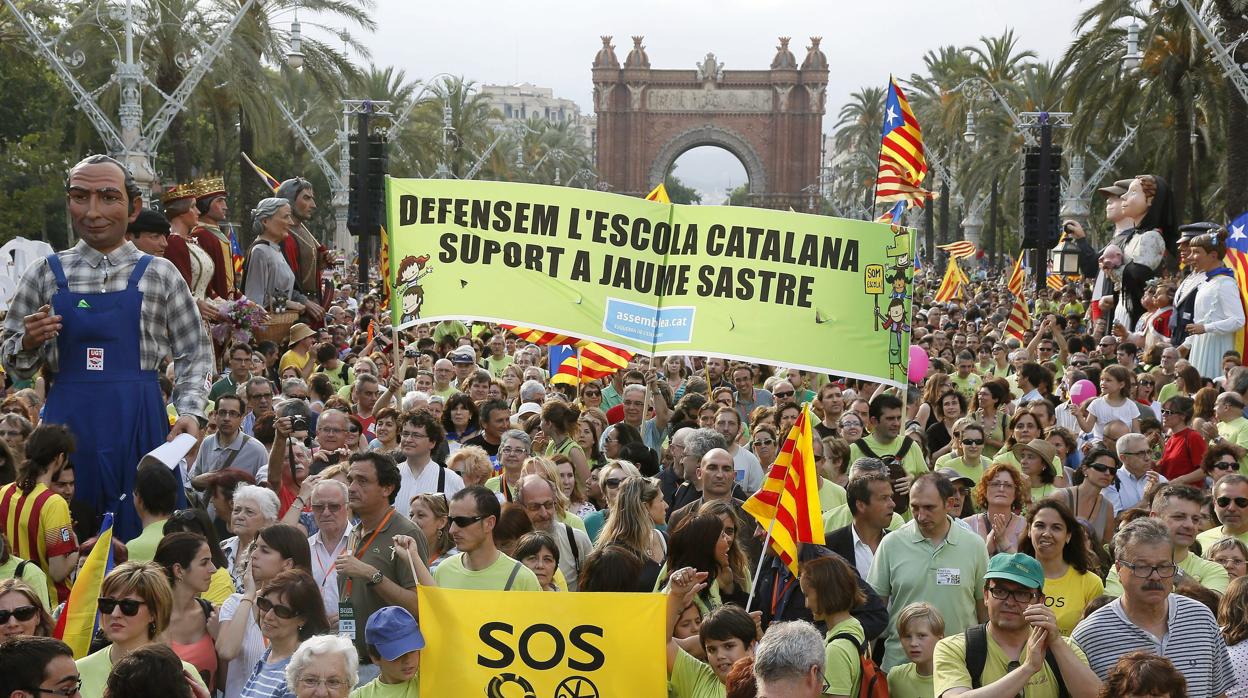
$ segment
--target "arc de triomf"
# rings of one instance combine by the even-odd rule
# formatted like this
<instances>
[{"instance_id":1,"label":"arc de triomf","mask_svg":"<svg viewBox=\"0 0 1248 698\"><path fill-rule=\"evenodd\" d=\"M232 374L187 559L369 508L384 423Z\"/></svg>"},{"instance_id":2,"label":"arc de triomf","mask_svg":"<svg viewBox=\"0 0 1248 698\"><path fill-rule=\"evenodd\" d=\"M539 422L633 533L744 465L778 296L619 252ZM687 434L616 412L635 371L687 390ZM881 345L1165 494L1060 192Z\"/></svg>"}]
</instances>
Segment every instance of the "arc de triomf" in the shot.
<instances>
[{"instance_id":1,"label":"arc de triomf","mask_svg":"<svg viewBox=\"0 0 1248 698\"><path fill-rule=\"evenodd\" d=\"M820 174L822 120L824 115L829 68L818 37L813 37L800 66L783 36L769 70L727 70L710 52L694 70L652 69L641 36L632 37L633 46L621 67L609 36L602 36L603 44L593 63L594 98L598 132L597 165L600 178L612 192L642 196L662 180L678 156L692 148L711 144L728 150L742 162L749 178L750 205L807 211Z\"/></svg>"}]
</instances>

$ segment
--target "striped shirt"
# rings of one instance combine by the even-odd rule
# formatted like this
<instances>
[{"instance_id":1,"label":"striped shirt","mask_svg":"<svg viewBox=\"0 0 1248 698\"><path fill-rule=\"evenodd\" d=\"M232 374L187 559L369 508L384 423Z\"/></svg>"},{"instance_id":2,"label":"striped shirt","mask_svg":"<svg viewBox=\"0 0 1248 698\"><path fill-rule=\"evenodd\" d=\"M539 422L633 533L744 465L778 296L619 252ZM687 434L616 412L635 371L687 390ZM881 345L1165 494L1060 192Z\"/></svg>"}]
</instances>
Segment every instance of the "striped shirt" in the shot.
<instances>
[{"instance_id":1,"label":"striped shirt","mask_svg":"<svg viewBox=\"0 0 1248 698\"><path fill-rule=\"evenodd\" d=\"M1139 650L1167 657L1186 679L1188 694L1192 698L1205 698L1225 694L1234 685L1234 676L1224 640L1213 615L1203 603L1172 593L1168 598L1167 633L1159 639L1135 625L1127 617L1119 599L1103 607L1079 623L1071 636L1087 656L1090 667L1103 681L1122 655Z\"/></svg>"},{"instance_id":2,"label":"striped shirt","mask_svg":"<svg viewBox=\"0 0 1248 698\"><path fill-rule=\"evenodd\" d=\"M290 660L289 657L270 664L267 661L272 650L267 648L243 688L239 698L294 698L294 693L288 688L286 678L286 667Z\"/></svg>"},{"instance_id":3,"label":"striped shirt","mask_svg":"<svg viewBox=\"0 0 1248 698\"><path fill-rule=\"evenodd\" d=\"M172 356L176 373L173 401L179 414L201 416L214 373L214 359L211 345L196 304L184 279L171 262L159 257L152 260L138 284L138 289L143 295L139 340L141 369L151 371L158 370L164 357ZM59 368L57 343L49 340L36 350L24 351L21 345L24 332L23 318L49 302L57 290L56 280L45 258L39 258L22 275L8 309L0 336L0 360L5 370L18 379L32 378L45 364L54 374ZM71 293L110 293L124 290L141 252L129 241L106 256L81 241L72 248L58 253Z\"/></svg>"},{"instance_id":4,"label":"striped shirt","mask_svg":"<svg viewBox=\"0 0 1248 698\"><path fill-rule=\"evenodd\" d=\"M28 493L23 493L14 482L0 487L0 524L5 538L10 544L12 554L31 561L47 573L50 559L70 554L77 548L67 501L40 482ZM48 598L53 608L68 596L68 585L54 583L49 575L47 582Z\"/></svg>"}]
</instances>

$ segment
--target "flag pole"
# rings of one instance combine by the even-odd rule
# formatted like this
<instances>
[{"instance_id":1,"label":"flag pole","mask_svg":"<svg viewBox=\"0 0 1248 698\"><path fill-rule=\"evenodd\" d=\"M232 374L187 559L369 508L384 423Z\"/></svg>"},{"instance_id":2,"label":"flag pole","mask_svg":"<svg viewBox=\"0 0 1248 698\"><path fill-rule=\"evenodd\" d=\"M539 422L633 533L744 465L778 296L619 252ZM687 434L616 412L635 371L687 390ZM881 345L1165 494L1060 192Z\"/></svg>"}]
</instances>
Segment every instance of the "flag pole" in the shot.
<instances>
[{"instance_id":1,"label":"flag pole","mask_svg":"<svg viewBox=\"0 0 1248 698\"><path fill-rule=\"evenodd\" d=\"M884 138L884 128L886 124L882 122L877 153L877 159L871 192L871 207L867 221L871 221L875 220L875 209L878 203L878 185L880 165L882 157L882 146ZM890 74L888 85L885 92L885 96L886 116L887 112L888 97L892 88L892 75Z\"/></svg>"},{"instance_id":2,"label":"flag pole","mask_svg":"<svg viewBox=\"0 0 1248 698\"><path fill-rule=\"evenodd\" d=\"M757 585L762 572L762 565L769 549L772 538L772 533L775 523L777 517L773 516L769 525L756 568L756 572L752 581L751 588L746 607L747 611L749 610L756 593Z\"/></svg>"}]
</instances>

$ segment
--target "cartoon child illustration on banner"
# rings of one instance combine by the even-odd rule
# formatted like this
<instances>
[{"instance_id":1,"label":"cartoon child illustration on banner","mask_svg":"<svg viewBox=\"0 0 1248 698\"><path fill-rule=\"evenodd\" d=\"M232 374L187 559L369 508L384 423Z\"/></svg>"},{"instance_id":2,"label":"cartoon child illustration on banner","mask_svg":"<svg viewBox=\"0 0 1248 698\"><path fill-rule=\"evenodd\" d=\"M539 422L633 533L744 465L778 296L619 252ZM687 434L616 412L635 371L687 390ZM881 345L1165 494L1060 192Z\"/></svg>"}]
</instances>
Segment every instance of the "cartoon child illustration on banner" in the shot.
<instances>
[{"instance_id":1,"label":"cartoon child illustration on banner","mask_svg":"<svg viewBox=\"0 0 1248 698\"><path fill-rule=\"evenodd\" d=\"M397 271L396 295L401 298L402 308L400 324L418 320L424 297L424 291L419 284L419 280L433 272L433 267L426 265L431 256L425 254L418 256L407 256L401 261Z\"/></svg>"},{"instance_id":2,"label":"cartoon child illustration on banner","mask_svg":"<svg viewBox=\"0 0 1248 698\"><path fill-rule=\"evenodd\" d=\"M899 372L903 376L907 376L908 358L904 350L905 334L911 331L907 290L912 277L911 271L912 267L909 254L910 232L902 226L893 225L894 242L885 252L894 265L887 279L889 286L889 302L885 312L880 310L880 296L885 293L885 266L880 264L869 264L864 269L864 280L865 292L874 297L873 313L876 331L885 331L890 333L888 354L890 367L890 378L896 378Z\"/></svg>"}]
</instances>

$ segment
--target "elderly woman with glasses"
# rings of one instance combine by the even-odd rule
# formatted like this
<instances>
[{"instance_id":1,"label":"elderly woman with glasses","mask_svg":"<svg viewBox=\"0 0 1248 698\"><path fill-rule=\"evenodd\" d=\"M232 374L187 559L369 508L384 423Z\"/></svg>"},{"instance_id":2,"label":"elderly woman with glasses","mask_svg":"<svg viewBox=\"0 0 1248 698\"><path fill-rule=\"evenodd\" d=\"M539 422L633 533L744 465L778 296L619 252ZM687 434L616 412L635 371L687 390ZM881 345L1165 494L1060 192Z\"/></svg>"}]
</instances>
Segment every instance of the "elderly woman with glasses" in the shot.
<instances>
[{"instance_id":1,"label":"elderly woman with glasses","mask_svg":"<svg viewBox=\"0 0 1248 698\"><path fill-rule=\"evenodd\" d=\"M297 289L295 276L283 253L283 243L296 224L289 201L283 198L271 197L261 200L252 212L252 231L257 239L248 252L245 272L244 295L271 311L282 312L287 310L306 311L313 320L319 320L324 314L323 309Z\"/></svg>"},{"instance_id":2,"label":"elderly woman with glasses","mask_svg":"<svg viewBox=\"0 0 1248 698\"><path fill-rule=\"evenodd\" d=\"M110 644L76 662L82 682L81 695L85 698L103 698L109 673L114 665L133 651L156 643L169 624L172 602L172 593L164 571L158 564L150 562L127 562L117 567L106 576L102 584L98 601L99 627ZM202 680L194 666L184 661L182 665L192 679L203 686Z\"/></svg>"},{"instance_id":3,"label":"elderly woman with glasses","mask_svg":"<svg viewBox=\"0 0 1248 698\"><path fill-rule=\"evenodd\" d=\"M354 645L347 639L332 635L318 635L303 642L290 658L285 670L286 685L292 688L296 698L346 698L358 681L359 657Z\"/></svg>"},{"instance_id":4,"label":"elderly woman with glasses","mask_svg":"<svg viewBox=\"0 0 1248 698\"><path fill-rule=\"evenodd\" d=\"M526 459L532 454L532 439L525 431L518 429L511 429L501 434L498 452L498 461L503 473L487 480L484 486L501 494L504 501L510 502L515 501L518 493L518 484L521 474L521 469Z\"/></svg>"}]
</instances>

